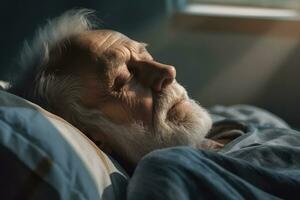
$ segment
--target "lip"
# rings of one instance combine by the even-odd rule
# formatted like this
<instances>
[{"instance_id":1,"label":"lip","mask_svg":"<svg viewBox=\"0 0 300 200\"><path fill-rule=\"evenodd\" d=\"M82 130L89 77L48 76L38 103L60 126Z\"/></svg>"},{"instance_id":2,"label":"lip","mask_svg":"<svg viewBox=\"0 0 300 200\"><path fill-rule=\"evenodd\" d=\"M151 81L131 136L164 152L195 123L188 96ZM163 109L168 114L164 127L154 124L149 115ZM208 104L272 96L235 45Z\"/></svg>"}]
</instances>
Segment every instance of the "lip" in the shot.
<instances>
[{"instance_id":1,"label":"lip","mask_svg":"<svg viewBox=\"0 0 300 200\"><path fill-rule=\"evenodd\" d=\"M155 122L154 123L155 118L155 114L157 111L157 104L159 103L160 99L160 94L156 94L152 93L152 100L153 98L152 107L152 126L153 126ZM179 104L186 100L183 95L182 97L174 101L176 103L171 103L169 108L167 108L168 112L178 105Z\"/></svg>"},{"instance_id":2,"label":"lip","mask_svg":"<svg viewBox=\"0 0 300 200\"><path fill-rule=\"evenodd\" d=\"M178 95L179 97L169 104L168 108L166 108L167 112L167 116L168 116L170 111L174 108L175 108L181 104L188 102L188 98L186 94L183 92L179 95ZM158 111L157 108L159 101L160 103L161 97L161 93L158 94L153 92L152 95L153 102L152 103L152 127L155 127L155 117Z\"/></svg>"},{"instance_id":3,"label":"lip","mask_svg":"<svg viewBox=\"0 0 300 200\"><path fill-rule=\"evenodd\" d=\"M187 100L183 98L181 99L180 99L173 104L169 110L171 110L181 104L185 102Z\"/></svg>"},{"instance_id":4,"label":"lip","mask_svg":"<svg viewBox=\"0 0 300 200\"><path fill-rule=\"evenodd\" d=\"M174 108L179 105L188 101L188 99L183 92L179 97L180 98L178 98L171 104L172 106L168 109L170 110Z\"/></svg>"},{"instance_id":5,"label":"lip","mask_svg":"<svg viewBox=\"0 0 300 200\"><path fill-rule=\"evenodd\" d=\"M190 101L189 103L188 99L182 99L178 101L168 110L167 117L168 120L173 122L174 123L179 123L183 122L186 118L187 117L187 113L190 112Z\"/></svg>"}]
</instances>

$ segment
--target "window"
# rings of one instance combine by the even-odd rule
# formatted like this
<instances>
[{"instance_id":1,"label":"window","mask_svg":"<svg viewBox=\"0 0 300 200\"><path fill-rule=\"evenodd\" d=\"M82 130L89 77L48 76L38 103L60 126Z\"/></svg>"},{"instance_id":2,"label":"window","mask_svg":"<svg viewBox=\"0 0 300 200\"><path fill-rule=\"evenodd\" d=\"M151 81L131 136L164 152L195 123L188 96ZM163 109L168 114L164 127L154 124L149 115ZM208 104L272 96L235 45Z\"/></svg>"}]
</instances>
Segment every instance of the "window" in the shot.
<instances>
[{"instance_id":1,"label":"window","mask_svg":"<svg viewBox=\"0 0 300 200\"><path fill-rule=\"evenodd\" d=\"M197 31L201 32L206 31L237 33L254 34L261 34L259 35L267 34L275 36L292 37L299 38L300 32L300 0L187 0L188 2L187 6L180 12L175 15L173 26L184 31Z\"/></svg>"},{"instance_id":2,"label":"window","mask_svg":"<svg viewBox=\"0 0 300 200\"><path fill-rule=\"evenodd\" d=\"M280 8L287 9L300 10L300 1L298 0L189 0L190 3L195 3L214 4L230 5L243 6L260 7L273 8Z\"/></svg>"},{"instance_id":3,"label":"window","mask_svg":"<svg viewBox=\"0 0 300 200\"><path fill-rule=\"evenodd\" d=\"M189 4L186 8L185 11L192 14L195 14L211 16L218 16L241 17L246 17L268 19L280 19L295 20L295 19L299 21L300 17L300 0L189 0Z\"/></svg>"}]
</instances>

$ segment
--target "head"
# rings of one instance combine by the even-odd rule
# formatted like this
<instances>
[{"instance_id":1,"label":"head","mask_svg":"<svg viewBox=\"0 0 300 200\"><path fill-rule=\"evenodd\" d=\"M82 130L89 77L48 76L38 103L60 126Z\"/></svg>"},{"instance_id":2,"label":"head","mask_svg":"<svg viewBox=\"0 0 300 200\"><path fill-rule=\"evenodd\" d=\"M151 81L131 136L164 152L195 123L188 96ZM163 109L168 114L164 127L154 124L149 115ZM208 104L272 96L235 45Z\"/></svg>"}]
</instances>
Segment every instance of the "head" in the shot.
<instances>
[{"instance_id":1,"label":"head","mask_svg":"<svg viewBox=\"0 0 300 200\"><path fill-rule=\"evenodd\" d=\"M176 70L173 66L159 62L148 53L146 43L135 41L118 32L110 30L100 30L94 29L87 17L90 11L84 10L68 12L51 22L37 33L32 45L27 45L22 55L21 65L26 71L18 80L12 83L11 91L39 104L50 111L64 118L78 128L95 142L105 152L113 155L128 167L133 167L147 153L153 150L166 147L181 145L197 146L203 139L211 127L212 122L207 112L196 102L188 97L186 90L176 81ZM25 81L27 86L23 88Z\"/></svg>"}]
</instances>

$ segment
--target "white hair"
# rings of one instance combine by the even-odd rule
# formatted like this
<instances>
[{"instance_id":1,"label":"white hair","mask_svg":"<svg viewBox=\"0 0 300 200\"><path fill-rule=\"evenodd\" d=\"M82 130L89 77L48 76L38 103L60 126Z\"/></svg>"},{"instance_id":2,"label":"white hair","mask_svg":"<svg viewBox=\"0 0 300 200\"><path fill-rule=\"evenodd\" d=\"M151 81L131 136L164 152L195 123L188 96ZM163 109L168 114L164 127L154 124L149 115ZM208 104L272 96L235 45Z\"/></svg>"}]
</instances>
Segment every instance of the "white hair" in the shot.
<instances>
[{"instance_id":1,"label":"white hair","mask_svg":"<svg viewBox=\"0 0 300 200\"><path fill-rule=\"evenodd\" d=\"M38 104L49 111L54 113L60 116L78 128L89 137L91 138L91 131L99 129L99 121L104 123L107 121L99 111L95 111L85 108L81 100L81 92L83 87L80 78L70 74L64 75L60 75L53 73L46 73L50 63L55 65L56 60L64 56L64 52L67 51L68 40L73 36L91 30L97 26L93 17L93 11L88 9L79 9L77 10L71 10L52 20L49 20L45 26L38 28L32 41L30 42L25 41L23 48L21 52L18 64L19 68L19 73L13 79L8 90L13 93Z\"/></svg>"},{"instance_id":2,"label":"white hair","mask_svg":"<svg viewBox=\"0 0 300 200\"><path fill-rule=\"evenodd\" d=\"M94 12L88 9L80 9L78 10L71 10L66 12L62 15L52 20L48 20L48 22L45 26L38 29L30 45L27 41L24 42L24 46L20 56L19 62L19 66L24 70L28 70L30 68L37 68L37 67L41 70L46 64L49 60L49 54L50 50L60 44L64 40L72 36L92 29L94 25L88 17Z\"/></svg>"},{"instance_id":3,"label":"white hair","mask_svg":"<svg viewBox=\"0 0 300 200\"><path fill-rule=\"evenodd\" d=\"M19 72L13 77L8 90L16 94L34 102L51 111L71 121L74 117L74 115L70 116L70 111L78 108L80 103L80 93L79 93L81 86L79 79L71 75L59 76L50 73L46 74L49 63L54 61L62 55L66 49L66 42L73 36L93 29L96 25L91 19L93 16L93 11L88 9L73 9L75 10L70 10L58 17L48 21L45 26L38 28L31 42L25 41L17 63Z\"/></svg>"},{"instance_id":4,"label":"white hair","mask_svg":"<svg viewBox=\"0 0 300 200\"><path fill-rule=\"evenodd\" d=\"M0 89L7 90L10 86L9 82L4 81L0 80Z\"/></svg>"},{"instance_id":5,"label":"white hair","mask_svg":"<svg viewBox=\"0 0 300 200\"><path fill-rule=\"evenodd\" d=\"M35 86L40 83L36 83L40 77L42 73L46 70L47 65L51 59L50 57L50 53L53 48L62 49L63 45L62 41L66 40L72 36L92 29L95 26L89 18L94 11L87 9L79 9L77 10L71 10L66 12L62 15L52 20L48 20L48 22L45 26L38 28L33 39L32 38L31 42L25 41L22 49L17 63L19 72L16 76L15 74L11 83L11 90L15 91L22 96L27 96L24 92L28 89L27 85L30 81L31 86ZM29 88L29 90L33 91L33 88ZM61 53L59 50L57 54ZM23 84L26 83L26 86Z\"/></svg>"}]
</instances>

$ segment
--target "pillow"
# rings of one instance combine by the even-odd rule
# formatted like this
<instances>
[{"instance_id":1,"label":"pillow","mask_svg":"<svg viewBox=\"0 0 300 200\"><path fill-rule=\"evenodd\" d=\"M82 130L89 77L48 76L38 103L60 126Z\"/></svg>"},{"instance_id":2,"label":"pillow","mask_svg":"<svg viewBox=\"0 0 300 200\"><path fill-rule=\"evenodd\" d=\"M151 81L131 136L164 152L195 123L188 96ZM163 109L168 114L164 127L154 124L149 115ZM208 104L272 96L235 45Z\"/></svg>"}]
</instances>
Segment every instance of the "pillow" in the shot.
<instances>
[{"instance_id":1,"label":"pillow","mask_svg":"<svg viewBox=\"0 0 300 200\"><path fill-rule=\"evenodd\" d=\"M127 180L127 175L119 170L111 160L92 142L82 133L73 126L61 118L24 99L0 90L0 157L1 161L0 170L0 187L1 199L75 199L122 199L125 195Z\"/></svg>"}]
</instances>

